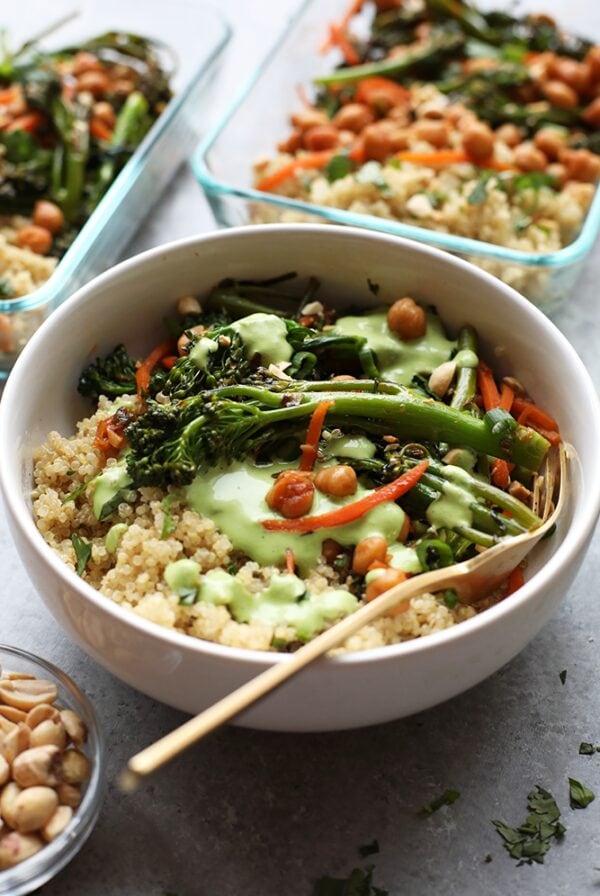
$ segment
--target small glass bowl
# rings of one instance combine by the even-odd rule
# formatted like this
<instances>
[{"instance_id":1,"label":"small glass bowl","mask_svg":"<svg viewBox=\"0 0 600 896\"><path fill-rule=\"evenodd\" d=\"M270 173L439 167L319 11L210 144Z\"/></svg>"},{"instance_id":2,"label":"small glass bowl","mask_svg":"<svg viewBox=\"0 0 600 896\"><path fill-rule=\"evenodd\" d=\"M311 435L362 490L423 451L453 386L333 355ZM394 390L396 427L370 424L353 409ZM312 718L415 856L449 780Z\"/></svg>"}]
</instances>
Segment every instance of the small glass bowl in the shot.
<instances>
[{"instance_id":1,"label":"small glass bowl","mask_svg":"<svg viewBox=\"0 0 600 896\"><path fill-rule=\"evenodd\" d=\"M81 803L66 829L36 854L10 869L0 872L0 896L21 896L32 892L54 877L79 851L89 836L98 818L104 791L105 767L105 748L95 712L89 700L70 678L51 663L17 648L0 645L0 666L4 672L18 672L31 674L54 682L58 690L57 705L77 711L88 727L88 737L84 751L91 763L91 775L85 786Z\"/></svg>"}]
</instances>

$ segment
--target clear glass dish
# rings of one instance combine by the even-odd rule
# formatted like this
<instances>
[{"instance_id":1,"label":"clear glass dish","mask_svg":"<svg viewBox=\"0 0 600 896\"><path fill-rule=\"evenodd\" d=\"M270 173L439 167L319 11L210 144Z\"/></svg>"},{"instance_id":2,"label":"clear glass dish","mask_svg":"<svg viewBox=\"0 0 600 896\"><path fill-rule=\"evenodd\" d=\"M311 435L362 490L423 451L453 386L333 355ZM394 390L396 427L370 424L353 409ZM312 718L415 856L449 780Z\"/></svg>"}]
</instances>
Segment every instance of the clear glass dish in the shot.
<instances>
[{"instance_id":1,"label":"clear glass dish","mask_svg":"<svg viewBox=\"0 0 600 896\"><path fill-rule=\"evenodd\" d=\"M9 4L2 9L0 25L6 28L11 47L16 47L29 37L77 10L79 14L41 42L43 46L56 47L67 45L116 28L141 34L162 41L169 59L175 58L177 67L171 82L175 95L78 235L48 281L25 297L0 301L0 321L2 337L0 344L0 382L5 379L22 347L51 311L81 285L114 263L178 167L188 156L199 139L206 116L209 89L214 80L222 52L230 37L230 28L218 12L210 6L184 0L170 0L168 8L159 0L105 0L100 4L90 0L81 0L74 6L71 0L56 0L51 5L44 0L29 0L25 17L18 4Z\"/></svg>"},{"instance_id":2,"label":"clear glass dish","mask_svg":"<svg viewBox=\"0 0 600 896\"><path fill-rule=\"evenodd\" d=\"M81 716L88 728L88 739L83 749L91 763L91 775L85 786L82 801L65 830L36 854L10 869L0 872L0 896L21 896L32 892L54 877L80 850L91 833L99 814L104 793L105 775L105 749L103 739L93 707L85 695L66 674L47 661L14 647L0 645L0 666L4 672L28 673L54 682L58 690L57 704L64 708L72 709Z\"/></svg>"},{"instance_id":3,"label":"clear glass dish","mask_svg":"<svg viewBox=\"0 0 600 896\"><path fill-rule=\"evenodd\" d=\"M586 258L593 246L600 228L600 190L596 194L581 231L575 241L560 250L548 254L523 252L489 243L369 215L316 205L256 190L252 185L252 164L259 157L273 154L277 143L289 134L289 114L299 106L298 85L309 85L316 75L330 71L338 58L319 55L318 49L325 36L328 22L338 20L347 7L347 0L304 0L278 40L234 102L203 140L192 158L192 167L209 200L215 218L223 227L250 223L260 214L262 222L303 221L338 223L372 229L413 239L451 252L474 263L518 289L546 313L554 312L568 297ZM539 0L518 7L541 8ZM576 29L577 23L568 22L568 27ZM509 4L494 2L496 8Z\"/></svg>"}]
</instances>

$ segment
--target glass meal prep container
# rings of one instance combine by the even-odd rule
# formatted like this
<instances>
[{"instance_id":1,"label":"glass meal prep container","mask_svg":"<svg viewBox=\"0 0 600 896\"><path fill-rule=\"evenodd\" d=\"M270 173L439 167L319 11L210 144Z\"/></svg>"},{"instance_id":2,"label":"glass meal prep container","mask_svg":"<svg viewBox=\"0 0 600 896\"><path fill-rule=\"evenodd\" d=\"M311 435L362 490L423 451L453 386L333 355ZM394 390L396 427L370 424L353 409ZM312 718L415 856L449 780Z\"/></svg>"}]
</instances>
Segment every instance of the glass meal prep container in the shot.
<instances>
[{"instance_id":1,"label":"glass meal prep container","mask_svg":"<svg viewBox=\"0 0 600 896\"><path fill-rule=\"evenodd\" d=\"M258 191L252 184L254 162L261 157L276 155L276 144L290 134L289 115L300 107L299 86L309 90L314 77L331 72L340 59L339 50L322 56L319 51L327 32L328 23L339 20L348 7L348 0L305 0L296 11L276 45L267 55L235 101L203 140L192 159L194 173L206 193L216 220L223 226L247 225L260 216L261 222L320 221L363 227L416 240L451 252L479 266L514 286L545 312L552 313L567 299L586 258L593 247L600 228L600 190L596 192L580 233L568 246L550 253L525 252L474 239L436 231L375 216L317 205L275 194ZM517 9L554 12L561 21L561 5L553 0L532 0ZM500 0L481 4L490 7L509 6ZM566 28L577 31L577 22L566 21ZM583 22L578 30L586 31Z\"/></svg>"},{"instance_id":2,"label":"glass meal prep container","mask_svg":"<svg viewBox=\"0 0 600 896\"><path fill-rule=\"evenodd\" d=\"M164 49L160 58L169 69L176 65L170 82L173 97L77 236L49 279L40 287L22 298L0 300L0 321L4 338L0 347L0 383L5 380L21 349L48 314L81 285L114 263L178 167L188 156L198 141L206 115L207 93L216 75L223 50L230 37L230 28L218 12L210 6L188 0L171 0L167 6L159 0L105 0L100 4L90 0L56 0L51 5L44 0L28 0L26 16L19 4L3 5L0 15L0 26L5 30L10 48L15 48L64 18L68 20L39 43L46 50L72 45L106 31L123 30L155 39Z\"/></svg>"}]
</instances>

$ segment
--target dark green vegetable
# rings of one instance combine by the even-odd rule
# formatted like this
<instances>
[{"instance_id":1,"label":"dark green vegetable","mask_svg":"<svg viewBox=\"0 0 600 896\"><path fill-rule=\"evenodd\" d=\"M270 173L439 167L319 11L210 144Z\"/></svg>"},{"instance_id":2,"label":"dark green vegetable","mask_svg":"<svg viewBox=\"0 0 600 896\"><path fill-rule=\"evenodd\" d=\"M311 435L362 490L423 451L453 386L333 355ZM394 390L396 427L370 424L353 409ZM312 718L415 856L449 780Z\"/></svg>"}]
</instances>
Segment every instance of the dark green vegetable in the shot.
<instances>
[{"instance_id":1,"label":"dark green vegetable","mask_svg":"<svg viewBox=\"0 0 600 896\"><path fill-rule=\"evenodd\" d=\"M538 785L528 795L528 807L530 811L525 821L516 828L511 828L502 821L496 819L492 823L504 841L504 845L510 856L518 861L518 865L535 863L542 864L545 856L555 840L560 840L565 832L565 828L559 820L561 813L552 795Z\"/></svg>"},{"instance_id":2,"label":"dark green vegetable","mask_svg":"<svg viewBox=\"0 0 600 896\"><path fill-rule=\"evenodd\" d=\"M347 878L335 878L324 876L315 882L312 896L388 896L388 891L372 885L373 865L364 869L354 868Z\"/></svg>"},{"instance_id":3,"label":"dark green vegetable","mask_svg":"<svg viewBox=\"0 0 600 896\"><path fill-rule=\"evenodd\" d=\"M438 569L452 565L455 561L454 555L450 546L442 540L433 538L420 541L416 546L416 551L422 570L426 571Z\"/></svg>"},{"instance_id":4,"label":"dark green vegetable","mask_svg":"<svg viewBox=\"0 0 600 896\"><path fill-rule=\"evenodd\" d=\"M450 402L451 407L462 409L474 399L476 392L476 367L459 367L457 373L455 389ZM478 349L477 340L477 335L473 327L469 325L465 325L460 329L457 340L457 351L471 351L477 356Z\"/></svg>"},{"instance_id":5,"label":"dark green vegetable","mask_svg":"<svg viewBox=\"0 0 600 896\"><path fill-rule=\"evenodd\" d=\"M581 742L579 747L579 751L578 751L580 755L592 755L597 751L592 743L585 742Z\"/></svg>"},{"instance_id":6,"label":"dark green vegetable","mask_svg":"<svg viewBox=\"0 0 600 896\"><path fill-rule=\"evenodd\" d=\"M419 810L421 814L430 815L439 810L443 806L452 804L460 797L460 793L458 791L451 789L446 789L443 793L425 805Z\"/></svg>"},{"instance_id":7,"label":"dark green vegetable","mask_svg":"<svg viewBox=\"0 0 600 896\"><path fill-rule=\"evenodd\" d=\"M559 677L563 686L566 682L567 676L567 669L563 670L559 673Z\"/></svg>"},{"instance_id":8,"label":"dark green vegetable","mask_svg":"<svg viewBox=\"0 0 600 896\"><path fill-rule=\"evenodd\" d=\"M136 393L136 368L135 363L122 344L118 344L104 359L99 357L82 372L78 385L78 391L83 395L95 399L102 395L112 398Z\"/></svg>"}]
</instances>

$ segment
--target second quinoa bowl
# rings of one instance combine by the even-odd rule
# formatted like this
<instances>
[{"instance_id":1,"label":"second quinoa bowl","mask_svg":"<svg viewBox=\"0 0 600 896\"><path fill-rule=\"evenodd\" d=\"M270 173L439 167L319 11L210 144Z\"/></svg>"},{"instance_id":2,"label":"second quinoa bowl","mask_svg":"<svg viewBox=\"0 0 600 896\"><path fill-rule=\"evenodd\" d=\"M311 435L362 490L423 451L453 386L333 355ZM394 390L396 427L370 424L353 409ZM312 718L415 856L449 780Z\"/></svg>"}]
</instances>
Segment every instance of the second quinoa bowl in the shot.
<instances>
[{"instance_id":1,"label":"second quinoa bowl","mask_svg":"<svg viewBox=\"0 0 600 896\"><path fill-rule=\"evenodd\" d=\"M230 427L228 414L251 413L257 421L260 377L281 382L267 398L286 438L299 430L294 420L324 403L308 399L324 385L311 376L343 351L346 364L381 365L387 389L366 399L374 405L365 421L374 443L382 436L393 452L396 421L385 414L402 388L393 332L400 321L371 314L358 319L345 309L358 305L370 310L404 295L436 307L452 341L466 321L477 329L481 354L498 373L516 378L502 387L502 401L521 379L539 404L555 413L562 435L577 451L567 510L556 537L533 554L519 591L471 618L453 619L456 602L412 607L424 629L389 638L384 633L403 630L390 623L372 642L348 645L364 649L327 659L243 716L241 724L285 730L313 730L371 724L422 709L471 686L511 658L538 630L563 594L587 544L598 510L600 483L592 450L599 424L593 388L573 350L542 315L503 284L452 257L393 238L349 229L300 225L249 228L182 241L128 261L81 290L36 336L9 382L0 415L2 483L17 544L42 595L63 625L92 655L125 680L157 698L188 711L198 711L271 663L285 662L295 638L305 639L360 598L363 578L357 543L373 532L348 535L359 592L344 578L329 593L322 582L307 581L302 589L293 564L302 572L315 535L302 536L304 519L293 520L273 493L271 518L259 545L247 541L255 528L251 511L258 500L260 529L270 512L264 500L273 471L262 466L244 481L237 516L224 513L231 497L220 491L248 473L232 464L230 437L213 444L213 425ZM135 359L158 347L140 367L119 368L118 389L155 391L159 381L148 376L159 357L165 370L192 377L233 376L232 386L199 396L205 417L180 436L206 471L186 509L156 486L165 459L159 430L180 408L167 398L174 384L171 373L157 373L165 381L149 404L156 430L150 467L142 453L139 468L117 460L125 431L134 457L143 430L130 422L135 406L101 401L98 417L81 425L76 439L65 439L90 412L89 400L77 395L76 386L91 349L103 355L122 341ZM207 304L202 334L188 329L194 352L174 360L175 341L164 339L163 320L177 306L182 314L198 313L187 296L205 301L218 282L220 301L229 301L231 282L264 281L290 271L320 280L320 296L341 310L337 329L312 332L321 308L306 295L298 323L257 312L223 328L223 317ZM375 534L397 558L380 557L377 575L366 575L366 600L386 565L396 575L423 535L416 506L408 544L390 547L405 529L400 506L362 481L349 498L335 497L323 445L313 474L301 462L299 478L317 488L309 531L321 528L320 515L339 528L335 560L347 558L342 524L360 506L389 502ZM237 336L271 364L237 386L243 354L234 370L226 365ZM39 384L25 399L29 352L44 359L64 388L49 396ZM435 349L442 362L452 347L431 317L427 356ZM379 334L374 357L348 329L365 321ZM543 437L531 432L513 459L527 466L530 452L555 437L547 429ZM417 353L419 334L409 333L401 366L431 369ZM498 411L508 430L520 439L526 414L534 413L526 401L516 409L520 423ZM365 457L363 443L343 446L351 464L382 465ZM334 383L328 372L327 388L339 389L338 412L348 400L348 376ZM261 430L235 430L253 450L261 445ZM267 569L268 601L248 556ZM277 450L285 469L298 451L282 441ZM293 401L293 377L299 364L306 389ZM484 526L496 525L483 504L475 513ZM466 347L456 357L469 376L471 354ZM582 402L592 410L585 428L575 410ZM109 457L104 471L96 469L101 443ZM90 367L84 391L90 394L90 378L111 369ZM450 547L425 541L440 560ZM442 363L427 388L441 390ZM329 425L329 441L337 442L335 409ZM483 452L504 451L488 435ZM262 553L279 538L275 562ZM436 401L422 391L415 403L427 407ZM214 482L209 475L215 464L226 467ZM83 495L92 479L94 508ZM402 460L413 468L417 460L413 450ZM283 603L288 627L277 628ZM292 351L288 339L313 351ZM440 404L440 422L454 411ZM442 429L436 438L455 439L451 431ZM76 484L71 495L64 493L69 477ZM35 457L37 486L33 495L32 468ZM304 444L308 453L315 438L308 433ZM473 432L486 430L471 416ZM444 472L432 458L434 477ZM32 520L32 500L42 534ZM288 284L268 287L284 294ZM250 404L235 405L234 393ZM399 690L397 680L413 683ZM260 623L249 627L244 616ZM393 489L405 482L396 476Z\"/></svg>"}]
</instances>

